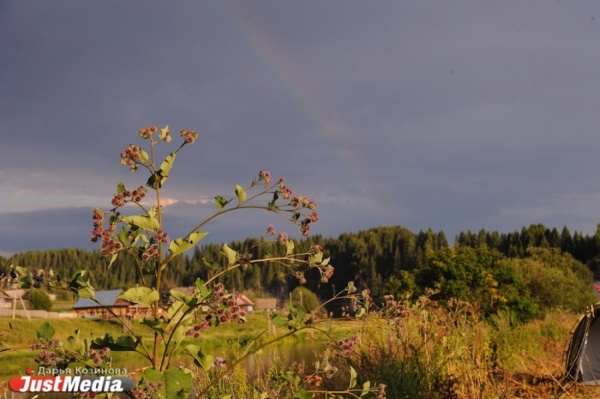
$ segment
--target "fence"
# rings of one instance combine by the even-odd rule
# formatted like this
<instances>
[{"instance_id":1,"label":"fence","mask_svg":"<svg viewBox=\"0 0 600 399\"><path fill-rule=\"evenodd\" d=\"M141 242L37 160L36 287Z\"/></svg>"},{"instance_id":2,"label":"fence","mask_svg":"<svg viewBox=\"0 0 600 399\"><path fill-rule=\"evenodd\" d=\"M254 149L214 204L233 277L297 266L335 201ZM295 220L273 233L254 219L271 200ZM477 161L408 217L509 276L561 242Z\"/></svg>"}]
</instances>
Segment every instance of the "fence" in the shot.
<instances>
[{"instance_id":1,"label":"fence","mask_svg":"<svg viewBox=\"0 0 600 399\"><path fill-rule=\"evenodd\" d=\"M4 309L0 309L0 317L12 317L14 313L14 315L18 317L42 318L51 319L74 318L79 317L73 312L56 312L40 310L20 310Z\"/></svg>"}]
</instances>

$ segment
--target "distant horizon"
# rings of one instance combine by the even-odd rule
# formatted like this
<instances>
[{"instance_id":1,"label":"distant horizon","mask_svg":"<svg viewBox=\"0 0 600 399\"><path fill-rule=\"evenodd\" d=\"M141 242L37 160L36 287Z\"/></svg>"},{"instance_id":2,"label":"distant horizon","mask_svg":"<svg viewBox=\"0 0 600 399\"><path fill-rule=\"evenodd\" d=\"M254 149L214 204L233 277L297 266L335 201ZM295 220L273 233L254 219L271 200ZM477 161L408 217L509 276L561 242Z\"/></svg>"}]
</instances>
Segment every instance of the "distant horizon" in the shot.
<instances>
[{"instance_id":1,"label":"distant horizon","mask_svg":"<svg viewBox=\"0 0 600 399\"><path fill-rule=\"evenodd\" d=\"M533 226L542 225L546 229L551 230L555 229L560 233L566 227L572 236L577 233L581 234L584 238L591 237L595 234L585 233L581 231L568 229L568 226L557 227L558 226L547 226L541 223L533 223L533 224L509 231L503 231L482 229L474 230L462 230L451 237L447 236L443 230L436 230L429 228L425 229L413 230L401 225L380 225L354 231L345 231L335 235L314 234L310 236L318 235L326 239L338 239L343 234L351 234L374 229L389 227L397 227L404 228L417 235L421 232L426 232L431 229L435 234L444 233L448 242L449 246L455 245L457 239L460 234L470 232L476 234L483 230L487 233L492 233L496 232L501 235L505 235L513 233L519 233L525 228L529 228ZM33 249L16 252L8 255L0 253L0 256L8 260L15 255L28 252L59 251L57 250L72 249L81 250L93 252L99 249L99 244L88 247L62 247L39 249ZM237 242L243 241L247 239L259 239L261 236L248 236L240 239L224 240L215 240L211 241L207 239L200 242L198 246L214 244L219 244ZM296 240L302 240L307 239L304 237L292 237Z\"/></svg>"}]
</instances>

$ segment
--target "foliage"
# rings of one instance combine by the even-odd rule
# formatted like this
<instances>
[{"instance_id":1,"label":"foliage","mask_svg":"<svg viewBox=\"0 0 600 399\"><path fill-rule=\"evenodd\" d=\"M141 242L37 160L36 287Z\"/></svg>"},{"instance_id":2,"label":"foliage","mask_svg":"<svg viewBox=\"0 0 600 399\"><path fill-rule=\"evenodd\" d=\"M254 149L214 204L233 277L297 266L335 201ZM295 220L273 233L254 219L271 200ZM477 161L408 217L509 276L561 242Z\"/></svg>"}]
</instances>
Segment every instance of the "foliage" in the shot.
<instances>
[{"instance_id":1,"label":"foliage","mask_svg":"<svg viewBox=\"0 0 600 399\"><path fill-rule=\"evenodd\" d=\"M502 309L509 309L518 313L518 317L522 320L527 320L535 316L535 310L522 281L519 271L498 252L485 247L475 248L461 246L443 250L430 254L427 265L417 273L416 278L419 285L437 290L436 298L445 300L456 299L467 302L478 303L483 316L488 316L496 313Z\"/></svg>"},{"instance_id":2,"label":"foliage","mask_svg":"<svg viewBox=\"0 0 600 399\"><path fill-rule=\"evenodd\" d=\"M477 304L453 300L443 303L431 300L430 291L427 295L411 300L387 296L385 305L378 314L365 319L355 350L346 357L334 354L328 359L332 367L341 368L352 367L360 377L386 386L387 397L402 399L437 399L537 397L559 397L567 391L566 397L591 397L575 395L580 388L566 385L561 379L564 372L562 361L564 346L577 315L559 312L543 320L520 324L507 310L491 317L491 322L484 321ZM324 378L321 382L326 389L343 386L343 382L335 378Z\"/></svg>"},{"instance_id":3,"label":"foliage","mask_svg":"<svg viewBox=\"0 0 600 399\"><path fill-rule=\"evenodd\" d=\"M42 289L31 289L27 291L25 298L28 300L31 309L37 310L41 310L50 311L53 305L50 297L47 291Z\"/></svg>"},{"instance_id":4,"label":"foliage","mask_svg":"<svg viewBox=\"0 0 600 399\"><path fill-rule=\"evenodd\" d=\"M295 307L301 309L306 313L310 313L318 309L320 306L319 300L315 293L314 293L307 288L302 286L298 286L292 291L291 296L291 304Z\"/></svg>"},{"instance_id":5,"label":"foliage","mask_svg":"<svg viewBox=\"0 0 600 399\"><path fill-rule=\"evenodd\" d=\"M567 309L581 311L596 300L592 292L589 288L592 277L592 273L585 266L568 254L560 253L558 249L530 248L530 256L516 262L521 272L527 290L543 312L555 309Z\"/></svg>"}]
</instances>

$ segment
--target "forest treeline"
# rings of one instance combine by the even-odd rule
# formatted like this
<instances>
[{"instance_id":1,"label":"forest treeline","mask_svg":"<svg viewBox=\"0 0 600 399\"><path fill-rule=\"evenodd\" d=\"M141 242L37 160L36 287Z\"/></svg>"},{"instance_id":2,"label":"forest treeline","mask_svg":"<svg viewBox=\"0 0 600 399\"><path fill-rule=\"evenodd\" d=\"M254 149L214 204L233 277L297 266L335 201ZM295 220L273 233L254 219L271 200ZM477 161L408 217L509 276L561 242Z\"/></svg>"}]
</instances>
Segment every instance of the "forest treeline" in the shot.
<instances>
[{"instance_id":1,"label":"forest treeline","mask_svg":"<svg viewBox=\"0 0 600 399\"><path fill-rule=\"evenodd\" d=\"M478 303L483 314L493 314L504 309L512 312L521 321L541 316L548 310L559 308L579 311L594 300L591 283L600 270L596 257L600 252L600 227L593 236L570 232L566 226L560 231L537 224L509 233L490 232L486 230L461 232L455 238L454 245L450 246L444 233L428 230L415 233L400 226L389 226L342 234L336 238L327 238L317 235L296 242L297 251L305 251L315 245L321 245L336 271L327 284L321 284L317 273L308 276L307 287L324 299L329 298L352 281L360 288L369 288L376 304L382 302L383 295L392 294L397 296L431 294L433 299L446 300L451 298ZM99 252L75 249L21 252L8 259L0 259L0 273L8 273L10 264L53 271L55 275L69 277L78 269L90 270L91 284L98 289L127 288L139 281L138 270L132 258L121 256L108 268L108 259L101 257ZM254 296L273 296L284 298L299 284L281 264L268 261L228 273L221 281L230 289L252 292ZM198 277L205 280L225 264L226 260L221 253L221 244L207 244L195 248L192 253L175 259L164 276L165 287L191 286ZM250 238L228 243L231 248L259 259L275 254L282 249L265 240Z\"/></svg>"}]
</instances>

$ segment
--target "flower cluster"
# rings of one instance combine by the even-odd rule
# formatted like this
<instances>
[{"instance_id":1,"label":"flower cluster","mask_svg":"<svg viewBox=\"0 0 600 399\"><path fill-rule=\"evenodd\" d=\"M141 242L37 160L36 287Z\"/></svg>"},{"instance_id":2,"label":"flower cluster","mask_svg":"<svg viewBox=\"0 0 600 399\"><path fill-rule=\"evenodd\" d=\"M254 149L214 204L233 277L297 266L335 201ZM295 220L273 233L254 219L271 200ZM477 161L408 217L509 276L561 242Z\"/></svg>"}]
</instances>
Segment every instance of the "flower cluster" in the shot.
<instances>
[{"instance_id":1,"label":"flower cluster","mask_svg":"<svg viewBox=\"0 0 600 399\"><path fill-rule=\"evenodd\" d=\"M208 321L206 321L200 324L196 324L187 330L185 333L186 336L191 336L196 339L200 337L200 331L208 328L210 324Z\"/></svg>"},{"instance_id":2,"label":"flower cluster","mask_svg":"<svg viewBox=\"0 0 600 399\"><path fill-rule=\"evenodd\" d=\"M211 366L213 368L223 368L225 367L227 362L226 361L225 359L219 356L217 356L214 360Z\"/></svg>"},{"instance_id":3,"label":"flower cluster","mask_svg":"<svg viewBox=\"0 0 600 399\"><path fill-rule=\"evenodd\" d=\"M192 131L184 129L180 129L180 136L184 138L186 144L193 144L198 137L198 135L197 131Z\"/></svg>"},{"instance_id":4,"label":"flower cluster","mask_svg":"<svg viewBox=\"0 0 600 399\"><path fill-rule=\"evenodd\" d=\"M266 171L260 170L259 173L259 181L263 181L265 186L265 187L270 185L272 182L271 174L270 173Z\"/></svg>"},{"instance_id":5,"label":"flower cluster","mask_svg":"<svg viewBox=\"0 0 600 399\"><path fill-rule=\"evenodd\" d=\"M134 145L130 145L120 154L121 158L121 165L127 165L133 173L137 170L137 164L141 161L143 161L143 151L139 147Z\"/></svg>"},{"instance_id":6,"label":"flower cluster","mask_svg":"<svg viewBox=\"0 0 600 399\"><path fill-rule=\"evenodd\" d=\"M306 237L309 235L310 229L310 223L315 223L319 220L318 215L315 211L317 207L317 203L306 197L299 195L292 197L293 192L290 188L286 186L284 178L280 178L275 185L277 190L274 194L273 200L269 203L269 209L275 211L279 209L275 202L280 197L290 202L286 205L294 212L291 221L297 224L301 233ZM260 169L258 181L263 181L266 189L272 182L271 173ZM313 211L301 217L301 210ZM274 233L272 231L267 233Z\"/></svg>"},{"instance_id":7,"label":"flower cluster","mask_svg":"<svg viewBox=\"0 0 600 399\"><path fill-rule=\"evenodd\" d=\"M146 188L140 185L138 188L132 191L126 190L115 195L112 200L112 205L116 207L120 207L124 206L126 202L131 201L136 202L140 202L145 196L147 192Z\"/></svg>"},{"instance_id":8,"label":"flower cluster","mask_svg":"<svg viewBox=\"0 0 600 399\"><path fill-rule=\"evenodd\" d=\"M144 261L148 261L149 260L153 257L158 257L159 255L159 248L158 244L151 244L143 251L141 255L141 259Z\"/></svg>"},{"instance_id":9,"label":"flower cluster","mask_svg":"<svg viewBox=\"0 0 600 399\"><path fill-rule=\"evenodd\" d=\"M386 387L388 387L384 384L379 383L379 390L378 394L377 399L386 399Z\"/></svg>"},{"instance_id":10,"label":"flower cluster","mask_svg":"<svg viewBox=\"0 0 600 399\"><path fill-rule=\"evenodd\" d=\"M357 335L356 335L351 338L347 338L338 340L337 343L338 349L340 349L343 357L347 357L354 351L356 343L358 343L360 339Z\"/></svg>"},{"instance_id":11,"label":"flower cluster","mask_svg":"<svg viewBox=\"0 0 600 399\"><path fill-rule=\"evenodd\" d=\"M90 358L95 366L99 366L104 363L105 363L109 364L111 360L109 356L110 352L110 348L106 347L104 347L98 351L91 349L88 350L88 354Z\"/></svg>"},{"instance_id":12,"label":"flower cluster","mask_svg":"<svg viewBox=\"0 0 600 399\"><path fill-rule=\"evenodd\" d=\"M156 383L144 380L136 387L136 389L132 391L133 397L137 399L149 399L154 398L157 393L164 388L164 382L160 381Z\"/></svg>"},{"instance_id":13,"label":"flower cluster","mask_svg":"<svg viewBox=\"0 0 600 399\"><path fill-rule=\"evenodd\" d=\"M287 233L283 232L280 232L278 236L278 242L279 244L284 246L286 245L288 241L288 237Z\"/></svg>"},{"instance_id":14,"label":"flower cluster","mask_svg":"<svg viewBox=\"0 0 600 399\"><path fill-rule=\"evenodd\" d=\"M100 247L102 256L106 256L115 254L123 249L124 245L113 238L113 234L117 225L111 224L108 229L104 230L102 234L102 242Z\"/></svg>"},{"instance_id":15,"label":"flower cluster","mask_svg":"<svg viewBox=\"0 0 600 399\"><path fill-rule=\"evenodd\" d=\"M311 210L315 210L317 206L317 204L313 201L306 197L304 197L300 195L295 195L290 201L290 203L294 209L305 208L307 208Z\"/></svg>"},{"instance_id":16,"label":"flower cluster","mask_svg":"<svg viewBox=\"0 0 600 399\"><path fill-rule=\"evenodd\" d=\"M330 265L327 265L325 269L325 270L321 276L321 282L323 283L327 283L334 273L334 267Z\"/></svg>"},{"instance_id":17,"label":"flower cluster","mask_svg":"<svg viewBox=\"0 0 600 399\"><path fill-rule=\"evenodd\" d=\"M113 234L116 229L116 225L113 223L110 224L107 229L102 229L102 219L96 219L98 213L96 209L93 214L94 218L94 225L95 227L92 232L92 235L89 239L93 242L97 242L100 238L102 242L100 247L102 256L106 256L111 255L116 253L123 249L123 244L117 241L113 238Z\"/></svg>"},{"instance_id":18,"label":"flower cluster","mask_svg":"<svg viewBox=\"0 0 600 399\"><path fill-rule=\"evenodd\" d=\"M57 347L60 346L60 340L58 339L47 340L43 338L39 338L39 340L37 343L30 345L30 349L33 351L39 349L52 349Z\"/></svg>"},{"instance_id":19,"label":"flower cluster","mask_svg":"<svg viewBox=\"0 0 600 399\"><path fill-rule=\"evenodd\" d=\"M40 288L44 282L45 278L45 271L42 269L34 269L32 274L33 282L33 286L36 288Z\"/></svg>"},{"instance_id":20,"label":"flower cluster","mask_svg":"<svg viewBox=\"0 0 600 399\"><path fill-rule=\"evenodd\" d=\"M167 233L160 229L154 233L153 237L157 242L168 243L169 243L170 239Z\"/></svg>"},{"instance_id":21,"label":"flower cluster","mask_svg":"<svg viewBox=\"0 0 600 399\"><path fill-rule=\"evenodd\" d=\"M290 188L285 185L285 182L283 178L278 179L278 192L282 197L283 199L288 200L290 199L293 192Z\"/></svg>"},{"instance_id":22,"label":"flower cluster","mask_svg":"<svg viewBox=\"0 0 600 399\"><path fill-rule=\"evenodd\" d=\"M92 231L92 235L90 239L91 241L96 242L102 235L103 230L102 228L104 216L104 212L97 208L93 210L92 218L93 216L93 225L94 229Z\"/></svg>"},{"instance_id":23,"label":"flower cluster","mask_svg":"<svg viewBox=\"0 0 600 399\"><path fill-rule=\"evenodd\" d=\"M303 236L308 237L310 230L310 223L314 223L318 221L318 214L314 211L318 205L314 202L305 197L297 195L290 200L291 207L296 210L303 208L308 209L312 211L304 218L299 222L299 229ZM295 215L296 218L300 219L299 215L297 212Z\"/></svg>"},{"instance_id":24,"label":"flower cluster","mask_svg":"<svg viewBox=\"0 0 600 399\"><path fill-rule=\"evenodd\" d=\"M69 362L65 357L58 354L56 349L60 347L61 343L59 339L45 340L44 338L40 338L38 342L30 346L31 351L42 349L35 358L35 362L44 366L48 367L52 367L62 369L66 368Z\"/></svg>"},{"instance_id":25,"label":"flower cluster","mask_svg":"<svg viewBox=\"0 0 600 399\"><path fill-rule=\"evenodd\" d=\"M231 321L235 321L241 324L245 323L246 311L238 304L241 294L237 292L229 293L224 287L222 283L219 283L215 285L213 293L214 300L216 304L216 309L214 312L217 324L224 323ZM206 316L206 321L210 323L212 319L212 315L210 314Z\"/></svg>"},{"instance_id":26,"label":"flower cluster","mask_svg":"<svg viewBox=\"0 0 600 399\"><path fill-rule=\"evenodd\" d=\"M150 139L153 133L154 133L158 130L157 129L155 126L151 126L142 129L138 132L139 136L145 139Z\"/></svg>"},{"instance_id":27,"label":"flower cluster","mask_svg":"<svg viewBox=\"0 0 600 399\"><path fill-rule=\"evenodd\" d=\"M392 317L396 317L405 318L411 315L410 314L406 307L397 301L393 295L385 295L384 298L385 304L385 308L384 310L387 316Z\"/></svg>"}]
</instances>

